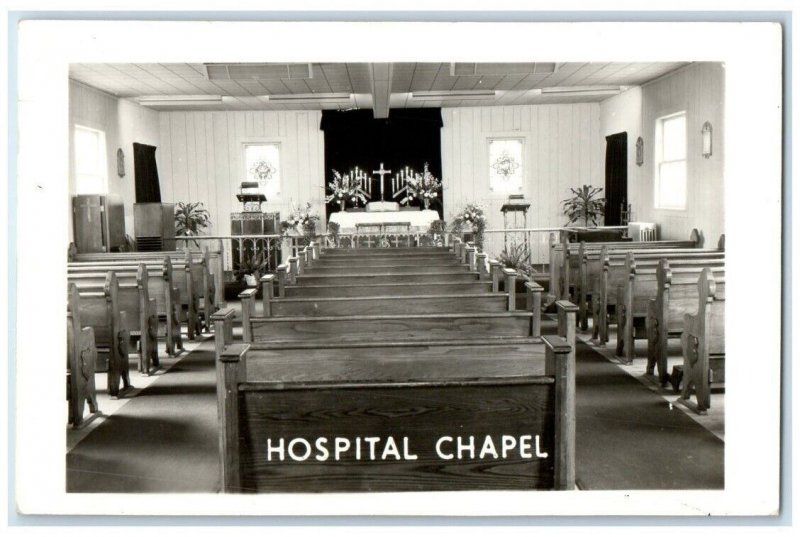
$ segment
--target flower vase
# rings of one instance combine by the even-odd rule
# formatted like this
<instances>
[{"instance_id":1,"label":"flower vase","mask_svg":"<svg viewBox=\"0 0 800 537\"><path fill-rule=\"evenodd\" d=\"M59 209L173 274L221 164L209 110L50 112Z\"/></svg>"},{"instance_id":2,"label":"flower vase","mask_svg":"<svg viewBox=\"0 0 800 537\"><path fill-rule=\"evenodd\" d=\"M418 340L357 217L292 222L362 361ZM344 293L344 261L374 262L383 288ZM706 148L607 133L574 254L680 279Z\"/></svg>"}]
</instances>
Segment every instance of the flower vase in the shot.
<instances>
[{"instance_id":1,"label":"flower vase","mask_svg":"<svg viewBox=\"0 0 800 537\"><path fill-rule=\"evenodd\" d=\"M344 200L341 200L339 201L340 211L345 211L345 202Z\"/></svg>"},{"instance_id":2,"label":"flower vase","mask_svg":"<svg viewBox=\"0 0 800 537\"><path fill-rule=\"evenodd\" d=\"M428 210L429 208L430 200L427 198L423 198L423 206L425 210Z\"/></svg>"}]
</instances>

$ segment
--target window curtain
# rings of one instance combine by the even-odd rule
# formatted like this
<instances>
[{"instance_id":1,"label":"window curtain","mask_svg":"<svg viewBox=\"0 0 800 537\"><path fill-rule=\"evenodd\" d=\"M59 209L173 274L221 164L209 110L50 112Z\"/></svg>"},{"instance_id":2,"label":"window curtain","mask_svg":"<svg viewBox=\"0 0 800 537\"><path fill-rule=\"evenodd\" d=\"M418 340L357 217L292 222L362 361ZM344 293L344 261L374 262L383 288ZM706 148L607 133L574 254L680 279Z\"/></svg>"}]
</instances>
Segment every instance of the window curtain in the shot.
<instances>
[{"instance_id":1,"label":"window curtain","mask_svg":"<svg viewBox=\"0 0 800 537\"><path fill-rule=\"evenodd\" d=\"M326 184L332 179L334 169L343 174L357 167L369 174L383 163L385 169L393 171L384 178L386 187L384 198L387 201L399 201L400 197L393 200L389 188L389 178L407 166L420 174L426 162L434 176L441 179L441 141L440 132L442 125L441 110L437 108L424 109L391 109L388 119L374 119L372 110L355 110L349 111L323 110L320 128L324 133L325 147L325 180ZM380 181L377 175L372 175L372 201L380 200ZM430 205L442 215L441 197ZM327 214L340 210L335 204L327 204ZM418 200L411 205L421 205Z\"/></svg>"},{"instance_id":2,"label":"window curtain","mask_svg":"<svg viewBox=\"0 0 800 537\"><path fill-rule=\"evenodd\" d=\"M157 147L144 144L133 143L134 159L135 183L135 191L136 203L142 203L161 202L160 187L155 154Z\"/></svg>"},{"instance_id":3,"label":"window curtain","mask_svg":"<svg viewBox=\"0 0 800 537\"><path fill-rule=\"evenodd\" d=\"M606 201L604 219L605 225L621 225L621 206L627 203L627 132L622 133L614 134L606 137L607 144L606 149L605 172L605 197Z\"/></svg>"}]
</instances>

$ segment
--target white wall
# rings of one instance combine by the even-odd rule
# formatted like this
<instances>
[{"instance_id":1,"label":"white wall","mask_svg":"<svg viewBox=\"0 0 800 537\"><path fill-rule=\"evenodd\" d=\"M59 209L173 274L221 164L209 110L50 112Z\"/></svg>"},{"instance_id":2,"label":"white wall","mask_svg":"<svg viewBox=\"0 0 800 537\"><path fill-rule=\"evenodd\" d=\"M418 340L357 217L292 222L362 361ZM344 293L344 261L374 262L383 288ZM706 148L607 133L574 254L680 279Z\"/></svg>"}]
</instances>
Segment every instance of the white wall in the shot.
<instances>
[{"instance_id":1,"label":"white wall","mask_svg":"<svg viewBox=\"0 0 800 537\"><path fill-rule=\"evenodd\" d=\"M635 220L657 222L660 226L663 239L677 239L688 238L692 228L698 228L706 238L706 246L713 246L724 231L724 206L723 199L724 177L724 66L719 63L695 63L643 87L640 96L632 90L602 102L600 106L602 136L626 130L629 134L628 191ZM655 125L658 118L680 111L687 111L687 207L683 211L655 209L654 204L654 187L655 179L654 158ZM702 141L700 131L705 120L713 125L713 154L708 160L701 155ZM640 134L644 142L644 162L642 167L635 166L635 141Z\"/></svg>"},{"instance_id":2,"label":"white wall","mask_svg":"<svg viewBox=\"0 0 800 537\"><path fill-rule=\"evenodd\" d=\"M73 140L74 125L80 125L103 131L106 137L106 151L108 186L108 193L122 196L125 208L126 234L134 236L133 211L133 204L135 200L135 190L133 156L133 142L159 146L159 114L132 101L122 99L70 80L70 111L70 148L74 147ZM69 150L70 170L69 181L70 202L75 190L74 153ZM121 147L125 158L125 177L118 177L116 152ZM70 241L72 238L72 228L70 224Z\"/></svg>"},{"instance_id":3,"label":"white wall","mask_svg":"<svg viewBox=\"0 0 800 537\"><path fill-rule=\"evenodd\" d=\"M499 210L509 195L490 193L488 177L488 137L502 135L525 137L525 161L526 175L524 189L525 198L532 203L527 222L527 227L552 227L563 226L567 219L562 213L560 201L570 196L569 188L586 184L604 186L604 142L600 135L600 106L596 103L554 105L448 108L442 109L442 161L444 189L445 218L448 222L467 202L476 201L482 203L486 209L489 229L503 229L503 215ZM497 255L497 247L486 246L490 253ZM544 234L539 238L546 243L548 237Z\"/></svg>"},{"instance_id":4,"label":"white wall","mask_svg":"<svg viewBox=\"0 0 800 537\"><path fill-rule=\"evenodd\" d=\"M166 202L202 202L209 211L212 225L207 234L230 235L230 213L243 210L235 196L245 176L243 161L243 142L257 139L281 142L282 185L280 198L268 200L264 210L280 212L281 219L285 219L291 210L291 205L301 206L310 201L317 215L324 219L324 153L323 134L319 129L321 111L245 111L239 112L162 112L159 119L161 144L156 152L161 184L162 200Z\"/></svg>"}]
</instances>

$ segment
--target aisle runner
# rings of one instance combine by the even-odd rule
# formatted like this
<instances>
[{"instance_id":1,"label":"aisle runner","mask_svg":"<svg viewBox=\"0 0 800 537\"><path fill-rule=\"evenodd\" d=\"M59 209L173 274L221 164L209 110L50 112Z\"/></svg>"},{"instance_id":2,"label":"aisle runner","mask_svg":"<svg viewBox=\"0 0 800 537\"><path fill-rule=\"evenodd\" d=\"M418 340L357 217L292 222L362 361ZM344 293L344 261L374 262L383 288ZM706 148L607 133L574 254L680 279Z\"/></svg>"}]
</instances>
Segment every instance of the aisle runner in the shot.
<instances>
[{"instance_id":1,"label":"aisle runner","mask_svg":"<svg viewBox=\"0 0 800 537\"><path fill-rule=\"evenodd\" d=\"M669 403L585 344L578 342L576 389L577 398L576 451L576 474L579 488L596 490L645 489L722 489L724 485L724 443L677 408L670 408Z\"/></svg>"},{"instance_id":2,"label":"aisle runner","mask_svg":"<svg viewBox=\"0 0 800 537\"><path fill-rule=\"evenodd\" d=\"M211 338L182 359L166 373L112 415L67 455L67 492L215 492L219 490L219 475L214 356L214 342Z\"/></svg>"}]
</instances>

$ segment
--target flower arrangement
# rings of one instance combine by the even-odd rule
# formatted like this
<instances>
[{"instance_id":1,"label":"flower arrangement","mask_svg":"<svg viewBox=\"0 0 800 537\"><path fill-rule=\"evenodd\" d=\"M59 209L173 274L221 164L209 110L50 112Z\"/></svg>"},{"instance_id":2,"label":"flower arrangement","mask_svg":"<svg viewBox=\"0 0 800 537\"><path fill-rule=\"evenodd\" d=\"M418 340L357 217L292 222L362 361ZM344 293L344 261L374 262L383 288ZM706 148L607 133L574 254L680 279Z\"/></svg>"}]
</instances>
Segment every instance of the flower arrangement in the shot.
<instances>
[{"instance_id":1,"label":"flower arrangement","mask_svg":"<svg viewBox=\"0 0 800 537\"><path fill-rule=\"evenodd\" d=\"M320 218L311 212L312 207L311 203L306 203L305 208L294 208L287 219L281 222L281 229L284 234L288 234L289 231L294 230L301 232L309 238L313 239L316 228L316 223Z\"/></svg>"},{"instance_id":2,"label":"flower arrangement","mask_svg":"<svg viewBox=\"0 0 800 537\"><path fill-rule=\"evenodd\" d=\"M441 181L431 174L428 168L428 164L425 162L423 173L414 173L413 176L406 179L407 195L400 203L411 201L416 198L421 200L425 208L428 208L430 201L437 198L442 187Z\"/></svg>"},{"instance_id":3,"label":"flower arrangement","mask_svg":"<svg viewBox=\"0 0 800 537\"><path fill-rule=\"evenodd\" d=\"M345 203L349 201L355 206L359 203L366 204L367 200L366 194L361 186L363 179L359 176L352 173L343 175L336 170L332 170L334 178L328 184L328 189L331 193L325 198L326 204L334 201L339 203L341 209L344 209Z\"/></svg>"},{"instance_id":4,"label":"flower arrangement","mask_svg":"<svg viewBox=\"0 0 800 537\"><path fill-rule=\"evenodd\" d=\"M465 230L471 231L475 234L474 241L477 247L482 248L484 241L484 232L486 228L486 219L483 207L474 203L469 204L453 218L452 229L453 233L459 233Z\"/></svg>"}]
</instances>

